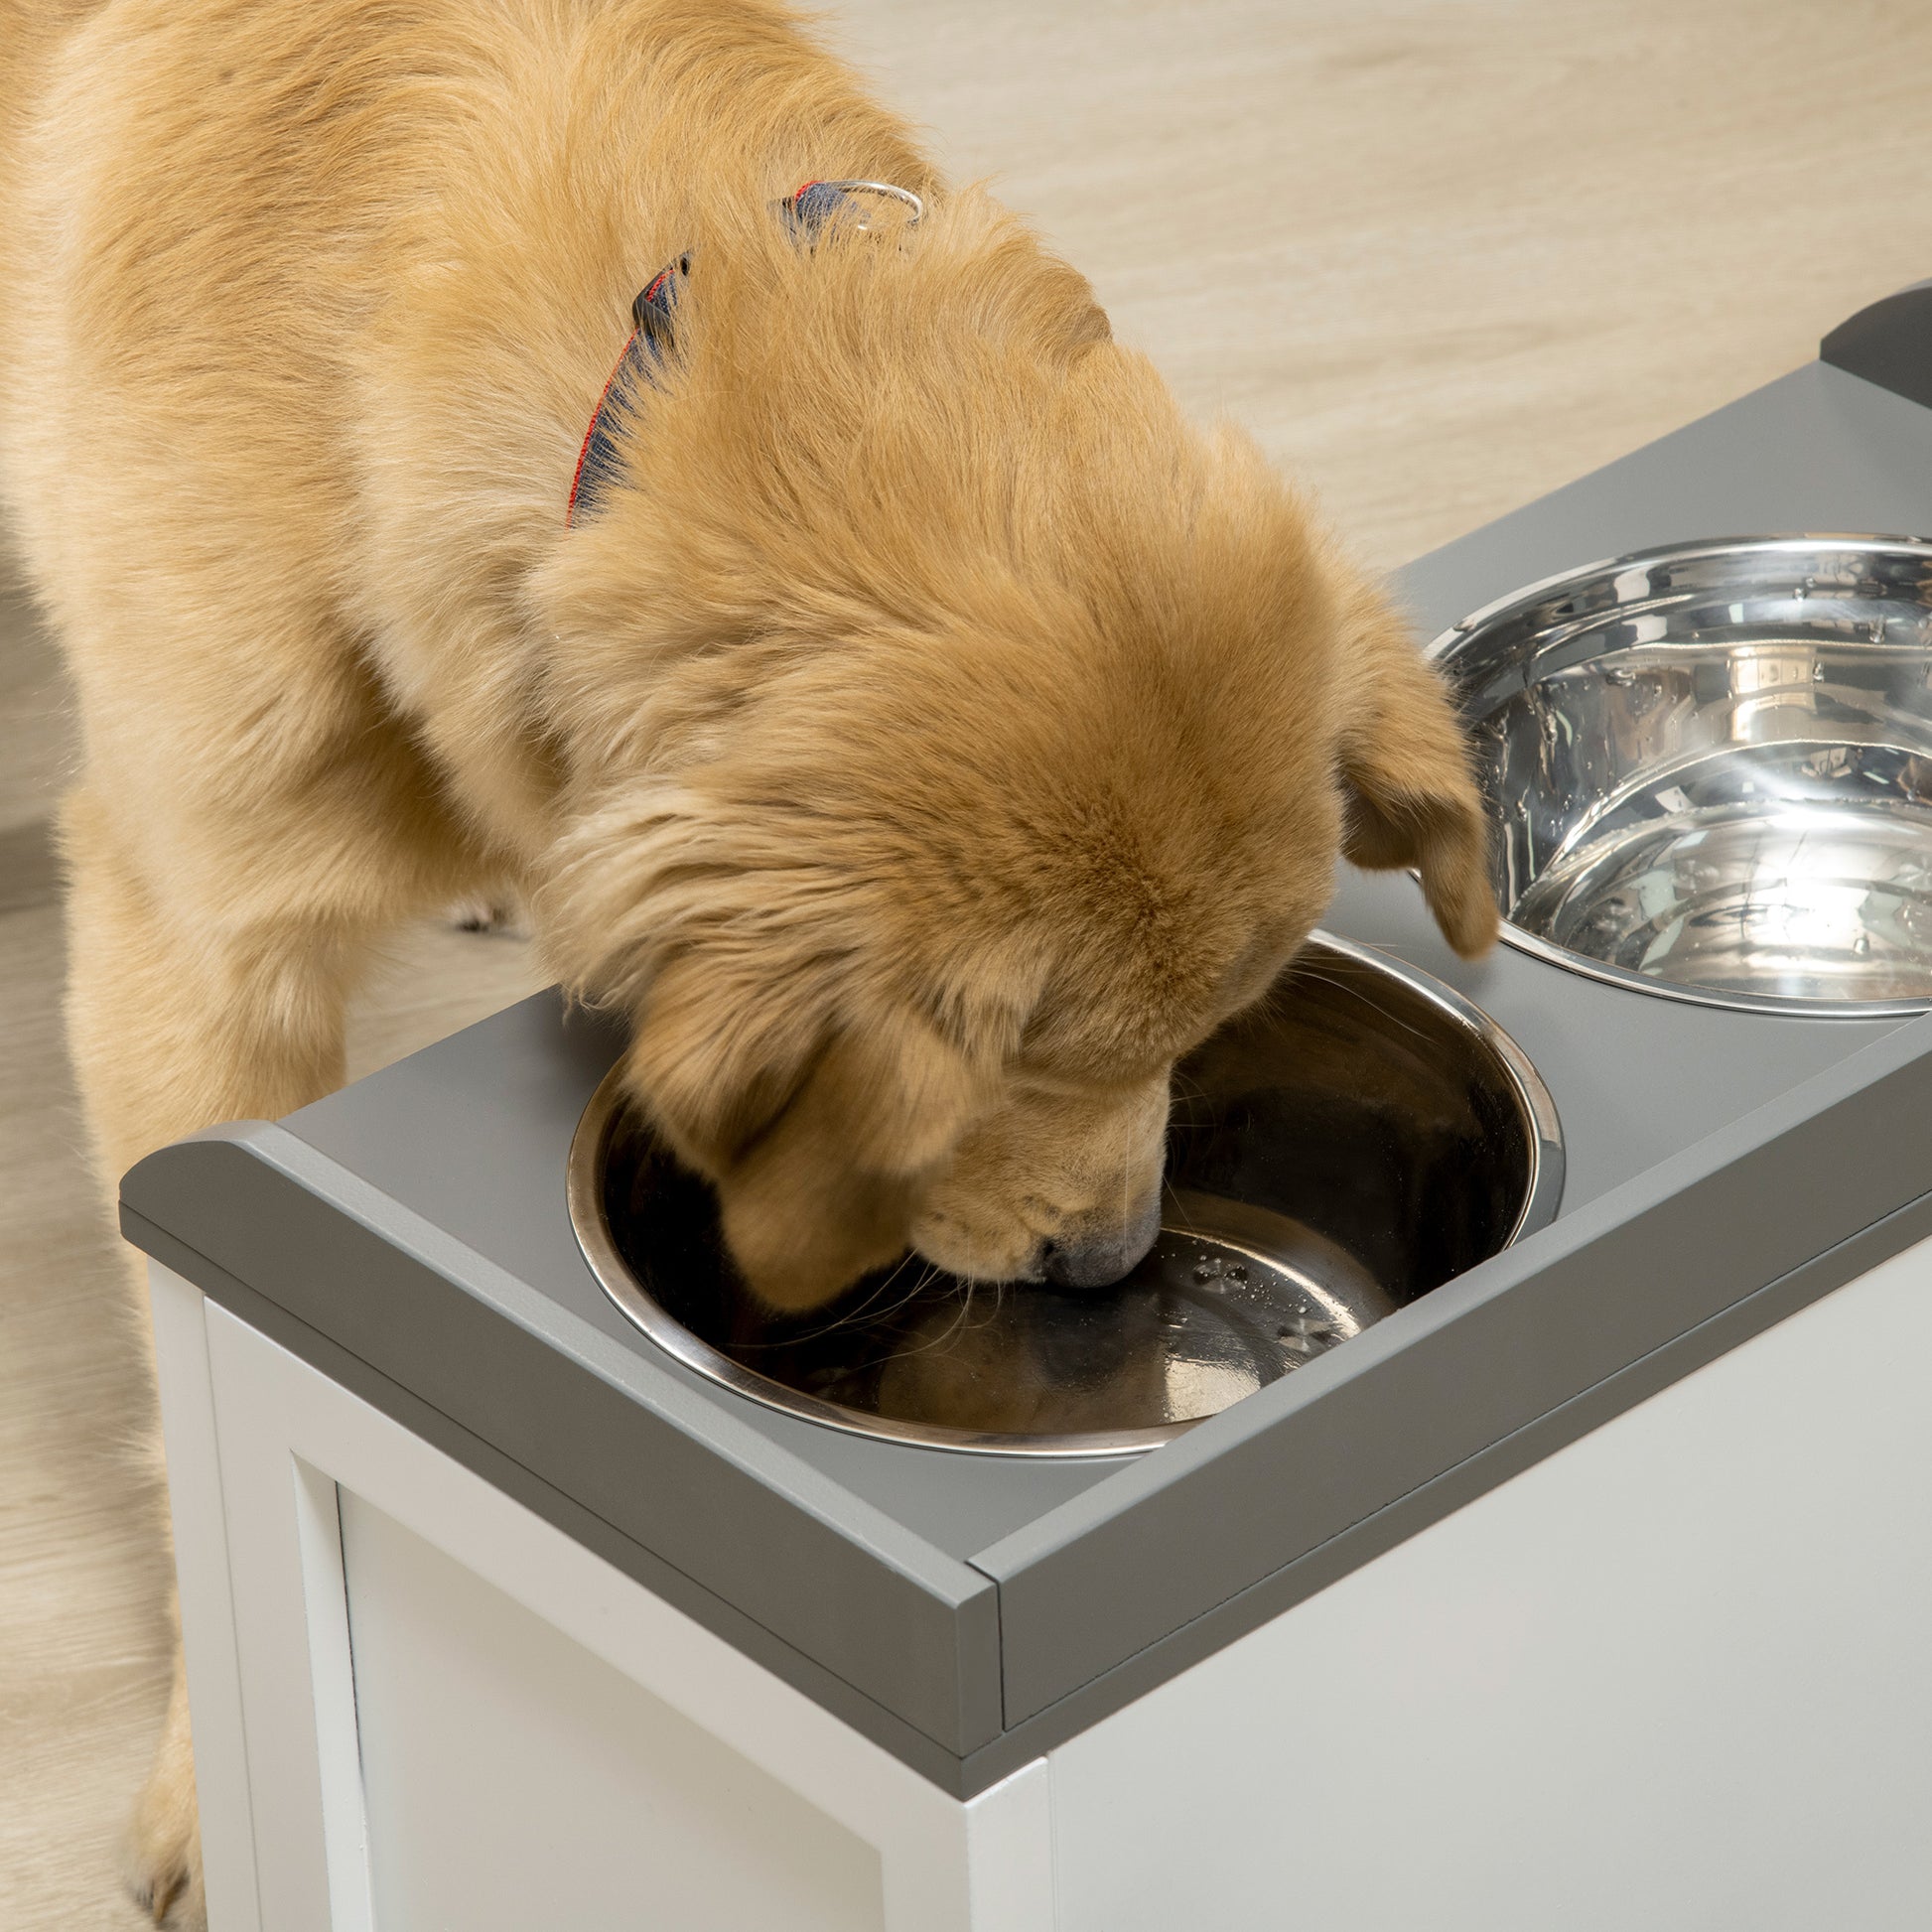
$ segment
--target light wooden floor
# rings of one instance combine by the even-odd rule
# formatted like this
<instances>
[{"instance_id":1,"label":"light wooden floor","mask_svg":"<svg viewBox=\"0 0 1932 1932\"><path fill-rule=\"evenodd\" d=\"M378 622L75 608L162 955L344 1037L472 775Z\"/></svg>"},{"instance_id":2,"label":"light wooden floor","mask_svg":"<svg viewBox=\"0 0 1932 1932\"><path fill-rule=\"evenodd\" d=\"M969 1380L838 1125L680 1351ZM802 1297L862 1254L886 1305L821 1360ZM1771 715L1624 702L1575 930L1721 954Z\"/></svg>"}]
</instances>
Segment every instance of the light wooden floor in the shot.
<instances>
[{"instance_id":1,"label":"light wooden floor","mask_svg":"<svg viewBox=\"0 0 1932 1932\"><path fill-rule=\"evenodd\" d=\"M1122 336L1150 349L1193 407L1239 418L1314 488L1370 561L1396 564L1806 359L1822 332L1860 304L1932 271L1932 7L1915 0L860 0L842 10L838 36L926 124L958 175L994 175L1094 278ZM43 826L69 744L53 657L19 606L0 591L0 1930L134 1926L112 1879L112 1843L160 1713L162 1548L151 1507L129 1489L115 1450L147 1403L119 1316L118 1265L83 1167L57 1017L62 952ZM353 1063L363 1071L516 996L531 977L516 941L414 934L356 1014Z\"/></svg>"}]
</instances>

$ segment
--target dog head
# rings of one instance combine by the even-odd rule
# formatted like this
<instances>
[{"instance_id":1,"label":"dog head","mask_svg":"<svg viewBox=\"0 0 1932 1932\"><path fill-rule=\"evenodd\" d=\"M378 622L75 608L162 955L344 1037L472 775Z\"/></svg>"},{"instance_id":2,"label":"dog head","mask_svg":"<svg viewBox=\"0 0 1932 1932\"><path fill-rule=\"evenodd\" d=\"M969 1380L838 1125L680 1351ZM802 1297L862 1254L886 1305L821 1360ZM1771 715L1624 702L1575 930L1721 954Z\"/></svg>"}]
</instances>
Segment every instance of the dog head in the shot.
<instances>
[{"instance_id":1,"label":"dog head","mask_svg":"<svg viewBox=\"0 0 1932 1932\"><path fill-rule=\"evenodd\" d=\"M749 272L695 290L691 373L639 426L669 490L621 492L551 572L577 806L537 911L556 963L578 987L632 1014L632 1088L677 1153L716 1182L732 1255L756 1292L782 1309L810 1308L906 1249L967 1278L1100 1286L1131 1269L1157 1231L1170 1076L1175 1060L1268 987L1325 908L1340 853L1373 867L1415 867L1450 943L1472 953L1495 933L1483 815L1451 710L1386 605L1329 550L1300 501L1241 437L1190 431L1147 361L1113 345L1077 278L986 214L952 252L981 271L963 293L941 236L908 255L847 247L769 269L787 290L781 314ZM1001 263L1018 291L999 306Z\"/></svg>"}]
</instances>

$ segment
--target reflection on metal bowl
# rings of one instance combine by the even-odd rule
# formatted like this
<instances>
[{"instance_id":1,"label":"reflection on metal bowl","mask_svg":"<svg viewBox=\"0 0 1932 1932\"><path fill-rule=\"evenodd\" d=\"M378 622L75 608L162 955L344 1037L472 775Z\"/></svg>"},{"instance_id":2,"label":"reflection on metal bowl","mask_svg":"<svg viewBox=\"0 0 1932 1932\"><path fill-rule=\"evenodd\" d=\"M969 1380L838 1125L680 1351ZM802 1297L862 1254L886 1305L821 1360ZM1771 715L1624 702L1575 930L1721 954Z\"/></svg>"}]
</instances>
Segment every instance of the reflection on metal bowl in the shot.
<instances>
[{"instance_id":1,"label":"reflection on metal bowl","mask_svg":"<svg viewBox=\"0 0 1932 1932\"><path fill-rule=\"evenodd\" d=\"M1117 1288L1068 1294L1040 1284L968 1284L908 1259L809 1316L776 1316L749 1297L723 1248L710 1186L678 1166L609 1078L589 1106L571 1154L570 1207L581 1245L614 1302L649 1336L688 1366L746 1395L823 1424L926 1446L994 1453L1116 1454L1148 1449L1308 1362L1552 1218L1562 1187L1562 1141L1550 1096L1521 1052L1484 1015L1423 973L1367 951L1317 936L1268 997L1183 1061L1176 1077L1163 1232L1150 1256Z\"/></svg>"},{"instance_id":2,"label":"reflection on metal bowl","mask_svg":"<svg viewBox=\"0 0 1932 1932\"><path fill-rule=\"evenodd\" d=\"M1514 943L1599 977L1673 996L1760 1010L1865 1015L1920 1011L1932 1001L1932 543L1901 539L1806 537L1694 543L1592 566L1534 587L1467 620L1432 646L1472 725L1497 825L1496 892Z\"/></svg>"}]
</instances>

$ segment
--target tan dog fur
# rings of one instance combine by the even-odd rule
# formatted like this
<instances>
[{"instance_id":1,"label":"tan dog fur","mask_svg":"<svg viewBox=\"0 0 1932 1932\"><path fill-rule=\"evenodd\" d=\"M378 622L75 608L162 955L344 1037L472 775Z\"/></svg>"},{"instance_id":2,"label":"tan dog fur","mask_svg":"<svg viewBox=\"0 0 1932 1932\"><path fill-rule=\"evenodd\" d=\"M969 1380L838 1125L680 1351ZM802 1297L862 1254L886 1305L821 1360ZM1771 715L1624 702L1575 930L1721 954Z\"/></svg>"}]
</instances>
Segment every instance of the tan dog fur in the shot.
<instances>
[{"instance_id":1,"label":"tan dog fur","mask_svg":"<svg viewBox=\"0 0 1932 1932\"><path fill-rule=\"evenodd\" d=\"M69 802L72 1042L105 1173L209 1121L285 1113L341 1080L343 1000L368 950L396 921L504 883L530 895L539 941L567 984L633 1016L632 1082L678 1150L717 1181L740 1265L772 1301L807 1307L905 1247L984 1279L1037 1273L1041 1255L1138 1224L1158 1183L1171 1061L1266 986L1325 906L1338 848L1372 866L1418 865L1444 929L1466 952L1493 936L1481 818L1450 712L1393 617L1242 437L1191 430L1146 359L1116 345L1083 280L982 193L948 191L908 134L776 6L709 0L112 0L101 6L0 4L0 284L11 325L0 453L13 522L81 693L86 765ZM696 253L673 365L636 411L628 479L568 533L562 515L581 439L644 279L681 249ZM179 1696L136 1838L137 1884L199 1910L185 1705ZM790 241L770 206L807 177L884 178L928 198L924 222Z\"/></svg>"}]
</instances>

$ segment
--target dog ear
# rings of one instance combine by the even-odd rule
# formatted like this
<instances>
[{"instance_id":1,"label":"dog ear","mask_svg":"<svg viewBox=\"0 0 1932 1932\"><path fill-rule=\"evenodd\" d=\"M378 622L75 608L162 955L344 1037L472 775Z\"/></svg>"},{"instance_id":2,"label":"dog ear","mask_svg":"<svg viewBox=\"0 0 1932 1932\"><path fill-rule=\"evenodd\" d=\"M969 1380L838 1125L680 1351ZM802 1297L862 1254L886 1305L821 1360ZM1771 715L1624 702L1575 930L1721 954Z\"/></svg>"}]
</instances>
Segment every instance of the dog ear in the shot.
<instances>
[{"instance_id":1,"label":"dog ear","mask_svg":"<svg viewBox=\"0 0 1932 1932\"><path fill-rule=\"evenodd\" d=\"M902 1251L911 1212L906 1182L898 1174L867 1173L845 1148L848 1051L829 1035L811 988L770 983L744 959L733 961L698 948L661 967L634 1021L626 1083L680 1159L712 1180L717 1188L724 1240L740 1275L754 1294L770 1307L799 1311L823 1304L873 1268L888 1264Z\"/></svg>"},{"instance_id":2,"label":"dog ear","mask_svg":"<svg viewBox=\"0 0 1932 1932\"><path fill-rule=\"evenodd\" d=\"M826 1024L810 986L773 987L745 960L728 960L694 947L661 964L632 1020L632 1038L626 1064L627 1083L682 1161L717 1180L732 1171L801 1092L825 1049Z\"/></svg>"},{"instance_id":3,"label":"dog ear","mask_svg":"<svg viewBox=\"0 0 1932 1932\"><path fill-rule=\"evenodd\" d=\"M718 1184L725 1241L747 1285L769 1306L796 1311L816 1307L904 1250L917 1178L945 1157L984 1102L986 1082L967 1057L929 1026L898 1008L860 1027L818 1034L768 1018L787 1003L782 988L725 992L699 955L661 975L637 1027L629 1062L631 1084L672 1146Z\"/></svg>"},{"instance_id":4,"label":"dog ear","mask_svg":"<svg viewBox=\"0 0 1932 1932\"><path fill-rule=\"evenodd\" d=\"M725 1240L744 1282L768 1306L796 1311L822 1305L869 1271L895 1261L905 1249L917 1183L950 1150L991 1093L988 1063L896 999L868 1002L827 975L841 949L827 944L786 945L770 934L766 945L693 944L660 964L634 1017L627 1082L678 1156L714 1180Z\"/></svg>"},{"instance_id":5,"label":"dog ear","mask_svg":"<svg viewBox=\"0 0 1932 1932\"><path fill-rule=\"evenodd\" d=\"M633 1025L625 1082L678 1157L717 1183L728 1246L752 1289L776 1307L810 1308L904 1250L916 1180L946 1154L984 1098L1001 1036L998 1024L948 1029L887 994L852 984L853 961L869 952L849 922L866 914L848 879L799 863L798 841L760 816L730 812L709 796L675 784L613 803L574 827L551 882L535 902L549 957L579 994L629 1011Z\"/></svg>"},{"instance_id":6,"label":"dog ear","mask_svg":"<svg viewBox=\"0 0 1932 1932\"><path fill-rule=\"evenodd\" d=\"M884 1176L917 1175L943 1158L983 1102L987 1081L965 1051L901 1006L890 1005L874 1017L833 1023L823 990L773 959L763 975L697 949L660 968L635 1026L629 1060L630 1082L685 1160L719 1179L748 1166L785 1117L810 1113L835 1141L845 1166Z\"/></svg>"},{"instance_id":7,"label":"dog ear","mask_svg":"<svg viewBox=\"0 0 1932 1932\"><path fill-rule=\"evenodd\" d=\"M628 1015L633 1025L626 1083L684 1162L713 1177L725 1171L801 1085L829 1031L825 949L814 944L799 910L810 892L770 867L770 855L748 843L743 823L708 792L670 782L612 798L584 814L560 840L551 877L536 894L532 907L547 962L575 998Z\"/></svg>"},{"instance_id":8,"label":"dog ear","mask_svg":"<svg viewBox=\"0 0 1932 1932\"><path fill-rule=\"evenodd\" d=\"M1378 591L1352 574L1336 586L1341 649L1338 662L1342 721L1338 751L1345 809L1344 856L1363 869L1416 868L1432 912L1451 947L1466 958L1479 955L1493 942L1500 924L1489 868L1489 826L1460 726L1439 677L1420 656L1396 613Z\"/></svg>"},{"instance_id":9,"label":"dog ear","mask_svg":"<svg viewBox=\"0 0 1932 1932\"><path fill-rule=\"evenodd\" d=\"M904 1248L911 1203L902 1176L868 1173L851 1160L843 1142L844 1053L838 1044L773 1018L783 1001L753 987L726 988L700 955L661 972L634 1031L626 1081L680 1158L712 1179L718 1190L724 1240L743 1280L769 1307L800 1311L823 1304L870 1270L894 1260Z\"/></svg>"},{"instance_id":10,"label":"dog ear","mask_svg":"<svg viewBox=\"0 0 1932 1932\"><path fill-rule=\"evenodd\" d=\"M902 1015L834 1036L792 1098L720 1181L725 1235L735 1261L752 1290L771 1306L798 1311L822 1304L862 1275L897 1258L905 1248L918 1178L946 1156L984 1101L985 1084L963 1055L922 1023Z\"/></svg>"}]
</instances>

